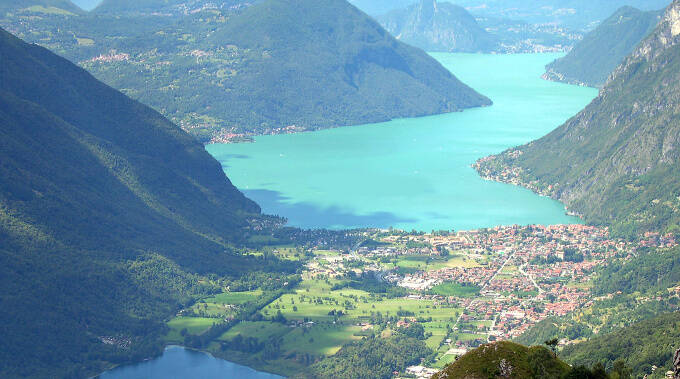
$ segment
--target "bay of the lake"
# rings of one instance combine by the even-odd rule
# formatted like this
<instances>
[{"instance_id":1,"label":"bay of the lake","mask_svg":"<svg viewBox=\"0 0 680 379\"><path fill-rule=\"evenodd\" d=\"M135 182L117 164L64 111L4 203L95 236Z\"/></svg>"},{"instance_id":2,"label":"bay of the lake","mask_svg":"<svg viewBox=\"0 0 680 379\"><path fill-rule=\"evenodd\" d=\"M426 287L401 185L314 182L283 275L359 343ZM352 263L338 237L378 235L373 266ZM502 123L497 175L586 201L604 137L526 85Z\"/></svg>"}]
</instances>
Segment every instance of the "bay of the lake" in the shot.
<instances>
[{"instance_id":1,"label":"bay of the lake","mask_svg":"<svg viewBox=\"0 0 680 379\"><path fill-rule=\"evenodd\" d=\"M140 363L120 367L99 375L99 379L184 379L188 378L203 379L222 379L229 378L252 379L278 379L283 377L276 375L257 371L248 367L240 365L220 359L215 358L208 354L187 349L177 346L171 346L166 349L161 357Z\"/></svg>"},{"instance_id":2,"label":"bay of the lake","mask_svg":"<svg viewBox=\"0 0 680 379\"><path fill-rule=\"evenodd\" d=\"M307 133L257 137L254 143L216 144L207 147L208 151L223 164L225 171L237 187L263 207L263 212L288 217L290 225L308 228L394 227L409 230L461 230L500 225L576 223L578 219L566 215L562 204L518 187L482 180L470 166L477 159L543 136L577 113L597 95L596 89L550 82L540 79L545 65L562 54L535 54L499 55L438 53L432 55L465 83L493 100L493 106L428 117L395 120L383 123L339 128Z\"/></svg>"}]
</instances>

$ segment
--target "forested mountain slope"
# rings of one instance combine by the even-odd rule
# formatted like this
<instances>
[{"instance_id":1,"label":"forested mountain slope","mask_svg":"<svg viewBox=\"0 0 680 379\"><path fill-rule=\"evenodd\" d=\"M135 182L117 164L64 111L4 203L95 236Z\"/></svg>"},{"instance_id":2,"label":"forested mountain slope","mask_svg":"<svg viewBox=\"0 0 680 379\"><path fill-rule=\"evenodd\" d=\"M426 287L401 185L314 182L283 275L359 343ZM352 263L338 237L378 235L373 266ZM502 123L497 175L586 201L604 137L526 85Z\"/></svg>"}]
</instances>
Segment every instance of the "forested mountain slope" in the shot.
<instances>
[{"instance_id":1,"label":"forested mountain slope","mask_svg":"<svg viewBox=\"0 0 680 379\"><path fill-rule=\"evenodd\" d=\"M101 80L131 97L155 108L203 142L246 138L256 134L281 133L384 121L396 118L436 114L491 104L490 100L463 84L435 60L424 52L396 40L371 18L344 0L311 0L221 1L193 0L180 3L169 1L156 12L138 11L133 9L152 9L159 1L150 0L143 2L106 2L89 15L77 16L20 14L0 18L0 23L28 40L41 44L78 63ZM107 12L109 4L117 6Z\"/></svg>"},{"instance_id":2,"label":"forested mountain slope","mask_svg":"<svg viewBox=\"0 0 680 379\"><path fill-rule=\"evenodd\" d=\"M218 95L230 106L229 121L259 129L269 126L283 126L294 125L312 128L338 126L382 121L397 117L409 117L455 111L483 105L490 105L490 101L459 81L441 65L422 51L395 40L376 22L343 0L270 0L251 7L209 37L208 42L213 46L235 45L260 54L243 67L233 83L224 83L230 90Z\"/></svg>"},{"instance_id":3,"label":"forested mountain slope","mask_svg":"<svg viewBox=\"0 0 680 379\"><path fill-rule=\"evenodd\" d=\"M62 12L69 12L75 14L83 13L81 9L69 0L0 0L0 12L14 11L32 8L40 12L51 12L55 13Z\"/></svg>"},{"instance_id":4,"label":"forested mountain slope","mask_svg":"<svg viewBox=\"0 0 680 379\"><path fill-rule=\"evenodd\" d=\"M485 344L474 350L468 352L435 376L438 379L457 379L461 378L470 379L503 378L547 378L553 379L563 378L570 370L570 366L553 356L551 352L544 347L536 346L530 348L507 341Z\"/></svg>"},{"instance_id":5,"label":"forested mountain slope","mask_svg":"<svg viewBox=\"0 0 680 379\"><path fill-rule=\"evenodd\" d=\"M148 356L159 348L154 339L164 331L163 319L175 313L178 306L195 294L211 290L211 284L199 281L196 274L213 273L231 276L254 268L254 262L233 252L231 246L249 235L250 221L261 217L259 207L240 193L225 176L220 165L193 138L155 112L99 82L82 69L40 47L27 44L0 29L0 289L0 332L3 342L0 351L0 377L57 377L90 375L112 363Z\"/></svg>"},{"instance_id":6,"label":"forested mountain slope","mask_svg":"<svg viewBox=\"0 0 680 379\"><path fill-rule=\"evenodd\" d=\"M584 36L583 40L576 44L572 50L565 56L556 60L547 66L544 78L551 80L594 87L602 87L611 73L656 26L660 19L661 12L653 11L644 12L628 6L619 9L610 17L604 21L594 30Z\"/></svg>"},{"instance_id":7,"label":"forested mountain slope","mask_svg":"<svg viewBox=\"0 0 680 379\"><path fill-rule=\"evenodd\" d=\"M479 25L475 19L468 11L461 7L450 3L433 0L421 0L420 2L402 10L396 10L378 18L379 22L393 35L401 41L428 51L461 52L488 52L493 51L497 44L496 39Z\"/></svg>"},{"instance_id":8,"label":"forested mountain slope","mask_svg":"<svg viewBox=\"0 0 680 379\"><path fill-rule=\"evenodd\" d=\"M551 133L538 140L479 161L475 166L484 177L522 185L564 202L572 210L583 215L588 222L599 224L612 224L614 233L633 236L646 230L664 231L680 224L680 84L680 1L676 0L666 11L658 27L614 72L611 79L595 100L584 110Z\"/></svg>"},{"instance_id":9,"label":"forested mountain slope","mask_svg":"<svg viewBox=\"0 0 680 379\"><path fill-rule=\"evenodd\" d=\"M680 348L680 313L676 312L658 316L626 327L612 333L591 338L589 341L565 347L561 354L561 358L574 365L583 365L590 366L600 363L610 368L616 360L623 360L632 370L633 377L641 378L656 371L654 378L662 378L666 372L673 369L673 360L674 352ZM659 367L652 371L652 366Z\"/></svg>"}]
</instances>

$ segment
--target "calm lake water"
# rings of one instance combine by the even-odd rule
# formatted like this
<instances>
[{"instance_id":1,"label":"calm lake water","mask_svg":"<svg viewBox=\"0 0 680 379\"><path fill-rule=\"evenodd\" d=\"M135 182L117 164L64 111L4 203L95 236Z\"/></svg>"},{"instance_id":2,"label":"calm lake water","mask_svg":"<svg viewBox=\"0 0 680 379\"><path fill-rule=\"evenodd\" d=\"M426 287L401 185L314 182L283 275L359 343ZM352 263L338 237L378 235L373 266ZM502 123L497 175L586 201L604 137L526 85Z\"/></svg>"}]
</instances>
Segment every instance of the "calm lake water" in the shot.
<instances>
[{"instance_id":1,"label":"calm lake water","mask_svg":"<svg viewBox=\"0 0 680 379\"><path fill-rule=\"evenodd\" d=\"M413 119L402 119L384 123L334 129L302 134L257 137L255 143L210 145L207 150L221 162L228 175L237 187L262 206L264 212L289 218L289 225L310 228L395 227L408 230L454 229L458 230L514 224L553 224L579 222L575 218L566 216L561 204L518 187L482 180L470 166L476 159L541 137L577 113L597 95L597 90L545 81L540 78L546 65L561 54L488 55L474 54L432 54L463 81L494 101L493 107L472 109L464 112Z\"/></svg>"},{"instance_id":2,"label":"calm lake water","mask_svg":"<svg viewBox=\"0 0 680 379\"><path fill-rule=\"evenodd\" d=\"M117 368L103 374L98 378L105 379L183 379L189 378L196 379L226 379L230 378L249 379L278 379L283 377L277 375L260 372L247 367L213 357L207 354L186 349L176 346L172 346L167 348L162 356L154 360Z\"/></svg>"}]
</instances>

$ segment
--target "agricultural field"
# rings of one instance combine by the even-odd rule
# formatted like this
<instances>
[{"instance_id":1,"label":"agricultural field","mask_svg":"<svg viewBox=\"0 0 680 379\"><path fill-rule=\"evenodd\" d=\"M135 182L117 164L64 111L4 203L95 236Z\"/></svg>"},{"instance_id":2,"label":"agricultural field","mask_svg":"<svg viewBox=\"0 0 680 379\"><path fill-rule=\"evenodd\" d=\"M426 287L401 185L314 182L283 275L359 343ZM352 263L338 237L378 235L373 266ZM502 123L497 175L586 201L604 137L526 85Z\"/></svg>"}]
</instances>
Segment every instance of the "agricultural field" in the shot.
<instances>
[{"instance_id":1,"label":"agricultural field","mask_svg":"<svg viewBox=\"0 0 680 379\"><path fill-rule=\"evenodd\" d=\"M430 291L431 293L444 296L472 297L478 296L480 291L480 287L472 285L465 286L458 283L452 282L447 282L434 286Z\"/></svg>"},{"instance_id":2,"label":"agricultural field","mask_svg":"<svg viewBox=\"0 0 680 379\"><path fill-rule=\"evenodd\" d=\"M385 269L399 268L410 272L421 271L432 271L444 268L457 268L455 267L466 268L479 267L480 265L476 260L464 254L457 254L449 256L442 257L427 255L411 255L398 257L391 262L385 265Z\"/></svg>"},{"instance_id":3,"label":"agricultural field","mask_svg":"<svg viewBox=\"0 0 680 379\"><path fill-rule=\"evenodd\" d=\"M185 333L194 334L199 334L203 333L216 323L220 321L220 319L199 317L176 317L168 322L167 324L171 331L166 335L165 340L170 343L181 343L184 341L184 337L181 332L186 329Z\"/></svg>"},{"instance_id":4,"label":"agricultural field","mask_svg":"<svg viewBox=\"0 0 680 379\"><path fill-rule=\"evenodd\" d=\"M270 317L280 312L287 320L334 321L338 316L338 312L342 312L341 319L346 322L368 322L379 314L384 317L394 316L403 317L431 318L437 321L445 321L457 318L461 311L459 308L437 305L431 300L422 300L403 298L395 298L391 299L381 294L376 294L356 289L345 288L337 290L331 290L334 284L340 283L336 280L309 279L304 281L299 285L294 294L285 294L264 308L262 314L266 317Z\"/></svg>"}]
</instances>

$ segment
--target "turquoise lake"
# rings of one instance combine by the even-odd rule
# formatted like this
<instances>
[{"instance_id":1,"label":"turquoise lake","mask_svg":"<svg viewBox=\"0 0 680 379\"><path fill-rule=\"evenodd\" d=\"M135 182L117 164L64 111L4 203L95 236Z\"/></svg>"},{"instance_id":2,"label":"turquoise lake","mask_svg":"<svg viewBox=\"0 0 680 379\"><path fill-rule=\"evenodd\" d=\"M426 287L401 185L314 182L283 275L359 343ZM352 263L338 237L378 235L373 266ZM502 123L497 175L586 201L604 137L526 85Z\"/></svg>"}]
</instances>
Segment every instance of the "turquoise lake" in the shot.
<instances>
[{"instance_id":1,"label":"turquoise lake","mask_svg":"<svg viewBox=\"0 0 680 379\"><path fill-rule=\"evenodd\" d=\"M207 379L241 378L246 379L278 379L283 377L276 375L257 371L248 367L212 357L207 354L186 349L176 346L167 347L162 356L156 359L132 365L117 368L100 375L99 379L184 379L188 378Z\"/></svg>"},{"instance_id":2,"label":"turquoise lake","mask_svg":"<svg viewBox=\"0 0 680 379\"><path fill-rule=\"evenodd\" d=\"M470 229L500 225L576 223L580 220L566 215L562 204L518 187L482 180L470 166L477 159L541 137L560 125L587 105L597 94L597 90L545 81L540 78L545 65L562 54L489 55L440 53L432 55L465 83L493 100L494 106L429 117L396 120L383 123L339 128L300 134L257 137L254 143L209 145L206 149L222 163L226 173L238 188L263 207L263 212L287 217L291 226L314 228L394 227L409 230Z\"/></svg>"}]
</instances>

